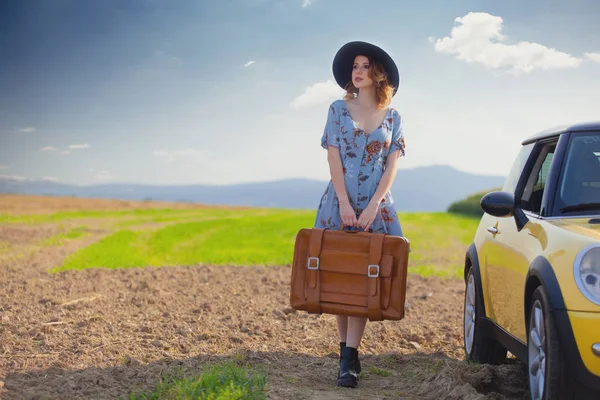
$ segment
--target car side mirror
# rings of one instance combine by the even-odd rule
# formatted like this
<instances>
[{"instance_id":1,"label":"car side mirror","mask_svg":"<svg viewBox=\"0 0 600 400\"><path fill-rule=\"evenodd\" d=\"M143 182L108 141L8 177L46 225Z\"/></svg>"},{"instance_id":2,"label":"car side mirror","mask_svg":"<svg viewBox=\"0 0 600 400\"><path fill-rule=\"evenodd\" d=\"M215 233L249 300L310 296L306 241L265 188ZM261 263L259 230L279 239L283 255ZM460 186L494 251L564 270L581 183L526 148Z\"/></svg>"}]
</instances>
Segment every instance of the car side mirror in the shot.
<instances>
[{"instance_id":1,"label":"car side mirror","mask_svg":"<svg viewBox=\"0 0 600 400\"><path fill-rule=\"evenodd\" d=\"M480 204L483 211L493 216L500 217L510 217L514 215L515 205L514 194L502 191L495 191L488 193L482 197Z\"/></svg>"},{"instance_id":2,"label":"car side mirror","mask_svg":"<svg viewBox=\"0 0 600 400\"><path fill-rule=\"evenodd\" d=\"M485 213L498 217L514 217L518 232L522 230L524 226L528 221L527 217L515 201L514 194L512 193L501 191L494 191L483 196L480 202L480 206Z\"/></svg>"}]
</instances>

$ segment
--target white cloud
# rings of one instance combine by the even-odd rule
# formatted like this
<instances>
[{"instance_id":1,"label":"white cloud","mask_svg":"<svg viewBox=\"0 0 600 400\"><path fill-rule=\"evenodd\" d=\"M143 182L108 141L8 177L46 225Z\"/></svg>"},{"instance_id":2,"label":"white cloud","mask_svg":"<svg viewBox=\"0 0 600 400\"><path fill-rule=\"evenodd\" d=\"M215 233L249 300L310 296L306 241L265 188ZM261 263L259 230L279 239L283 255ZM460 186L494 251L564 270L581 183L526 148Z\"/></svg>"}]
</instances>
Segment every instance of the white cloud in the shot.
<instances>
[{"instance_id":1,"label":"white cloud","mask_svg":"<svg viewBox=\"0 0 600 400\"><path fill-rule=\"evenodd\" d=\"M253 60L251 61L250 61L244 64L244 67L248 67L255 63L255 61Z\"/></svg>"},{"instance_id":2,"label":"white cloud","mask_svg":"<svg viewBox=\"0 0 600 400\"><path fill-rule=\"evenodd\" d=\"M23 182L29 180L26 178L21 176L9 175L0 175L0 180L3 181L4 181Z\"/></svg>"},{"instance_id":3,"label":"white cloud","mask_svg":"<svg viewBox=\"0 0 600 400\"><path fill-rule=\"evenodd\" d=\"M101 170L95 174L94 177L96 180L100 180L105 181L110 180L115 178L115 174L114 176L110 171L106 170ZM91 172L94 169L90 169Z\"/></svg>"},{"instance_id":4,"label":"white cloud","mask_svg":"<svg viewBox=\"0 0 600 400\"><path fill-rule=\"evenodd\" d=\"M37 131L36 130L36 128L32 127L24 127L26 128L21 128L20 131L21 132L29 133Z\"/></svg>"},{"instance_id":5,"label":"white cloud","mask_svg":"<svg viewBox=\"0 0 600 400\"><path fill-rule=\"evenodd\" d=\"M303 8L305 8L309 6L315 2L317 0L303 0L302 7Z\"/></svg>"},{"instance_id":6,"label":"white cloud","mask_svg":"<svg viewBox=\"0 0 600 400\"><path fill-rule=\"evenodd\" d=\"M91 147L89 144L73 144L68 146L68 149L83 149Z\"/></svg>"},{"instance_id":7,"label":"white cloud","mask_svg":"<svg viewBox=\"0 0 600 400\"><path fill-rule=\"evenodd\" d=\"M338 86L337 84L330 80L323 82L319 82L307 87L304 92L297 97L292 101L291 106L293 109L297 110L315 105L331 102L335 99L340 98L344 95L345 91Z\"/></svg>"},{"instance_id":8,"label":"white cloud","mask_svg":"<svg viewBox=\"0 0 600 400\"><path fill-rule=\"evenodd\" d=\"M168 162L175 162L186 159L191 159L203 157L205 154L205 152L201 150L190 148L182 150L169 150L163 149L154 151L153 155Z\"/></svg>"},{"instance_id":9,"label":"white cloud","mask_svg":"<svg viewBox=\"0 0 600 400\"><path fill-rule=\"evenodd\" d=\"M183 63L181 59L180 58L161 50L157 50L154 52L154 56L159 60L159 62L169 65L181 66Z\"/></svg>"},{"instance_id":10,"label":"white cloud","mask_svg":"<svg viewBox=\"0 0 600 400\"><path fill-rule=\"evenodd\" d=\"M591 60L596 62L599 63L600 63L600 53L591 53L587 52L583 54Z\"/></svg>"},{"instance_id":11,"label":"white cloud","mask_svg":"<svg viewBox=\"0 0 600 400\"><path fill-rule=\"evenodd\" d=\"M41 149L39 149L43 152L56 152L60 150L56 147L52 146L48 146ZM85 144L83 145L73 145L67 147L70 149L82 149L90 147L89 145ZM59 154L64 155L72 154L70 150L64 150L59 152Z\"/></svg>"},{"instance_id":12,"label":"white cloud","mask_svg":"<svg viewBox=\"0 0 600 400\"><path fill-rule=\"evenodd\" d=\"M58 178L54 177L44 177L40 180L47 182L57 182L59 181Z\"/></svg>"},{"instance_id":13,"label":"white cloud","mask_svg":"<svg viewBox=\"0 0 600 400\"><path fill-rule=\"evenodd\" d=\"M502 34L503 24L503 18L485 13L475 13L471 12L466 15L455 19L456 24L450 35L441 39L437 39L435 43L435 50L442 53L455 54L458 59L471 63L479 63L490 69L504 69L513 73L527 73L537 69L577 68L583 60L566 53L547 47L541 44L521 41L516 44L506 44L502 43L507 37Z\"/></svg>"}]
</instances>

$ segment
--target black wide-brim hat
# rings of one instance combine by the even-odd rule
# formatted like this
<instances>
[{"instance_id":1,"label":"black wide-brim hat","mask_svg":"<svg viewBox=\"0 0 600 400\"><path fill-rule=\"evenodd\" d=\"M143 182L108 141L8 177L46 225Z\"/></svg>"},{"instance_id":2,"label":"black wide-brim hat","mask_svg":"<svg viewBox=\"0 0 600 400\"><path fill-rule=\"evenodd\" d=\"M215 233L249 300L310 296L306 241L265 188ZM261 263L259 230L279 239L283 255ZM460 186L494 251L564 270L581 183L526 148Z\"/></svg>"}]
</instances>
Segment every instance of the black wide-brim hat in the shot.
<instances>
[{"instance_id":1,"label":"black wide-brim hat","mask_svg":"<svg viewBox=\"0 0 600 400\"><path fill-rule=\"evenodd\" d=\"M398 89L400 80L398 68L390 55L378 46L366 42L358 41L354 41L345 44L339 49L334 58L332 67L334 77L338 85L344 89L352 79L352 67L356 56L362 55L373 59L382 65L387 75L389 82L394 88L394 96Z\"/></svg>"}]
</instances>

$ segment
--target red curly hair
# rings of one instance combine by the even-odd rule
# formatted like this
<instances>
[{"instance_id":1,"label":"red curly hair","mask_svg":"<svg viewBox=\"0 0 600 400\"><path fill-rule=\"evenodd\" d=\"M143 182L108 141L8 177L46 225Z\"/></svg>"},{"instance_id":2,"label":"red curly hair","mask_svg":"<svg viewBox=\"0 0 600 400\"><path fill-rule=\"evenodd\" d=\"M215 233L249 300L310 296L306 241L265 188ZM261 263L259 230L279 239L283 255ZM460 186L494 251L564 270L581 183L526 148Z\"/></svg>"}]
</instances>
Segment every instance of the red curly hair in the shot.
<instances>
[{"instance_id":1,"label":"red curly hair","mask_svg":"<svg viewBox=\"0 0 600 400\"><path fill-rule=\"evenodd\" d=\"M393 96L395 88L390 83L386 73L382 65L378 63L368 56L369 62L369 70L368 72L369 76L373 81L376 91L376 104L378 108L383 109L389 106ZM351 80L345 87L346 93L344 97L345 100L353 99L358 92L358 89L353 84Z\"/></svg>"}]
</instances>

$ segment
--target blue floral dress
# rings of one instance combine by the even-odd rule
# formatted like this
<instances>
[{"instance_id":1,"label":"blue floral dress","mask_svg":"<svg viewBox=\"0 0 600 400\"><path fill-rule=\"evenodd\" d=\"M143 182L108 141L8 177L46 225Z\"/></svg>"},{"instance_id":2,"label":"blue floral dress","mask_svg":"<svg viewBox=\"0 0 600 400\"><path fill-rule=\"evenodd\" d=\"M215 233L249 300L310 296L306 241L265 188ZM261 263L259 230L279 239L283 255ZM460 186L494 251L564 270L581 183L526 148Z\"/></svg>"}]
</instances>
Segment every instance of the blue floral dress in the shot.
<instances>
[{"instance_id":1,"label":"blue floral dress","mask_svg":"<svg viewBox=\"0 0 600 400\"><path fill-rule=\"evenodd\" d=\"M326 125L321 140L321 146L326 150L330 145L340 149L341 158L346 189L350 203L358 217L368 205L377 188L384 171L388 154L400 149L399 156L405 156L405 145L400 114L394 109L390 107L380 126L370 133L363 131L352 118L344 100L336 100L330 105ZM314 226L319 228L340 229L341 223L339 202L332 181L330 180L320 201ZM376 218L371 225L370 230L374 232L402 236L402 230L392 196L389 191L384 197L378 209ZM360 229L354 227L350 227L346 229Z\"/></svg>"}]
</instances>

